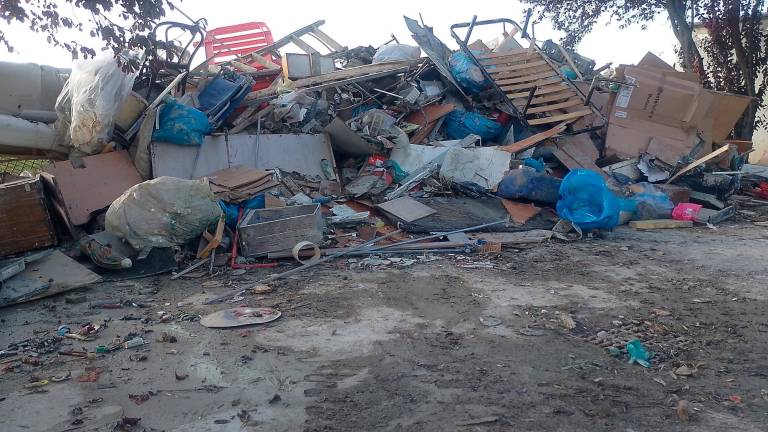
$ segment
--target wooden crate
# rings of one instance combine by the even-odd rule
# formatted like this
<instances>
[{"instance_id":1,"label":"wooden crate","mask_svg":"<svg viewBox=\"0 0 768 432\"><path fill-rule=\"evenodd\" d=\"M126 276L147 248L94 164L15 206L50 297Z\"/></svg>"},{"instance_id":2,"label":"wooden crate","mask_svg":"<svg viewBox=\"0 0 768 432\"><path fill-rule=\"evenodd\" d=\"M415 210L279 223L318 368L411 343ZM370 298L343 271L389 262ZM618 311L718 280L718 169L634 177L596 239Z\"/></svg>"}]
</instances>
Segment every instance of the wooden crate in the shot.
<instances>
[{"instance_id":1,"label":"wooden crate","mask_svg":"<svg viewBox=\"0 0 768 432\"><path fill-rule=\"evenodd\" d=\"M8 183L0 184L0 256L12 254L50 246L56 244L56 236L46 204L42 185L39 177L13 181Z\"/></svg>"},{"instance_id":2,"label":"wooden crate","mask_svg":"<svg viewBox=\"0 0 768 432\"><path fill-rule=\"evenodd\" d=\"M262 256L269 253L290 250L298 243L302 241L318 242L322 240L324 224L319 204L251 210L247 212L238 226L240 247L242 256L251 257Z\"/></svg>"}]
</instances>

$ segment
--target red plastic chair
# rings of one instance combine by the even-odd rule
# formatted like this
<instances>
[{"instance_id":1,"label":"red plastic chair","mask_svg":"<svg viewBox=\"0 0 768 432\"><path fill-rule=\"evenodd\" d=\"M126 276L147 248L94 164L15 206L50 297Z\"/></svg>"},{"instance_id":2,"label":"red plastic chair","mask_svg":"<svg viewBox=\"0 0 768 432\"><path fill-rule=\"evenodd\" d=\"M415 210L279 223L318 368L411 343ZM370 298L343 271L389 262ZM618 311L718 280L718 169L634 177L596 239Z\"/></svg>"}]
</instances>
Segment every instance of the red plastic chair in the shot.
<instances>
[{"instance_id":1,"label":"red plastic chair","mask_svg":"<svg viewBox=\"0 0 768 432\"><path fill-rule=\"evenodd\" d=\"M206 58L213 58L212 63L219 64L238 56L250 53L273 43L274 41L269 27L263 22L249 22L208 30L204 41L204 45L206 54ZM265 54L265 59L280 64L271 55ZM258 69L264 68L255 62L252 66Z\"/></svg>"}]
</instances>

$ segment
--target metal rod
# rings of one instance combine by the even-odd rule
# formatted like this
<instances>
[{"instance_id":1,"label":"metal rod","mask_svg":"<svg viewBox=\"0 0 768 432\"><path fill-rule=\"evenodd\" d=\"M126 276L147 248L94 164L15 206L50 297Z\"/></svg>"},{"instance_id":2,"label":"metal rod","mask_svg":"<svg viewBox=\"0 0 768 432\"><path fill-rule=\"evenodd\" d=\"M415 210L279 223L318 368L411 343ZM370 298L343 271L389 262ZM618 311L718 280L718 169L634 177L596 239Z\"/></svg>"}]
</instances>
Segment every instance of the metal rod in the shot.
<instances>
[{"instance_id":1,"label":"metal rod","mask_svg":"<svg viewBox=\"0 0 768 432\"><path fill-rule=\"evenodd\" d=\"M535 93L538 88L538 86L534 86L534 87L530 89L529 94L527 98L526 103L523 110L522 111L522 115L525 116L535 95Z\"/></svg>"},{"instance_id":2,"label":"metal rod","mask_svg":"<svg viewBox=\"0 0 768 432\"><path fill-rule=\"evenodd\" d=\"M477 15L474 15L471 21L468 29L464 39L464 44L466 45L468 44L476 22L477 20Z\"/></svg>"},{"instance_id":3,"label":"metal rod","mask_svg":"<svg viewBox=\"0 0 768 432\"><path fill-rule=\"evenodd\" d=\"M526 16L524 25L522 30L522 34L521 36L525 39L529 39L529 36L527 31L528 27L532 14L532 8L529 8L526 12Z\"/></svg>"},{"instance_id":4,"label":"metal rod","mask_svg":"<svg viewBox=\"0 0 768 432\"><path fill-rule=\"evenodd\" d=\"M320 259L318 260L287 271L264 278L256 282L254 285L259 285L283 278L331 260L365 248L381 241L396 235L403 231L399 229L392 232L369 241L354 247ZM245 291L247 289L239 289L216 297L205 302L205 304L211 304L220 302L224 299L238 295Z\"/></svg>"},{"instance_id":5,"label":"metal rod","mask_svg":"<svg viewBox=\"0 0 768 432\"><path fill-rule=\"evenodd\" d=\"M405 241L377 247L374 247L366 250L375 251L395 247L418 242L422 241L441 237L449 235L477 230L508 222L504 219L498 221L484 224L462 229L436 234L430 236L413 239Z\"/></svg>"}]
</instances>

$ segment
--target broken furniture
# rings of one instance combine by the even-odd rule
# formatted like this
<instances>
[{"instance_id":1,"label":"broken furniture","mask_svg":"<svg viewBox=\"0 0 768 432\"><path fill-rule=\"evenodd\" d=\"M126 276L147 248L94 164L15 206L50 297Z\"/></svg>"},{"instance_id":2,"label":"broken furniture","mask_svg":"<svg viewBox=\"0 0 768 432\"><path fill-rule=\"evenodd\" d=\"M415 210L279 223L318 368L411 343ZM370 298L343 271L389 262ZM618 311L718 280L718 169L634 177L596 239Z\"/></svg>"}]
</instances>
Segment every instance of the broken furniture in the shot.
<instances>
[{"instance_id":1,"label":"broken furniture","mask_svg":"<svg viewBox=\"0 0 768 432\"><path fill-rule=\"evenodd\" d=\"M0 248L0 256L13 254L55 245L57 241L53 225L46 205L46 201L42 183L39 176L34 178L25 178L0 185Z\"/></svg>"},{"instance_id":2,"label":"broken furniture","mask_svg":"<svg viewBox=\"0 0 768 432\"><path fill-rule=\"evenodd\" d=\"M601 114L560 71L527 34L515 21L505 18L489 20L477 21L475 16L471 22L451 25L451 34L464 52L480 69L493 88L511 110L510 114L518 114L526 125L533 126L572 121L594 114L599 118L604 118ZM476 55L467 45L474 27L504 23L516 28L529 44L527 48ZM459 37L456 30L462 28L468 28L464 38Z\"/></svg>"}]
</instances>

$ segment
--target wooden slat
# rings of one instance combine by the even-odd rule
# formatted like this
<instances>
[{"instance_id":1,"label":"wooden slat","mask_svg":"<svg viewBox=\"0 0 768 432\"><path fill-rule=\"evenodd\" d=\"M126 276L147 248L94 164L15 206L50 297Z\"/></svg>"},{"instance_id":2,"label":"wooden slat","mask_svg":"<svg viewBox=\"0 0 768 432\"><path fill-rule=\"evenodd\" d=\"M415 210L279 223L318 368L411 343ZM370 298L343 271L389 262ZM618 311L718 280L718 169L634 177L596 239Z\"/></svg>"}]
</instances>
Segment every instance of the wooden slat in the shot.
<instances>
[{"instance_id":1,"label":"wooden slat","mask_svg":"<svg viewBox=\"0 0 768 432\"><path fill-rule=\"evenodd\" d=\"M528 120L528 125L536 125L552 123L557 122L561 122L567 120L576 119L593 113L591 110L582 110L578 111L569 113L556 116L547 117L538 119Z\"/></svg>"},{"instance_id":2,"label":"wooden slat","mask_svg":"<svg viewBox=\"0 0 768 432\"><path fill-rule=\"evenodd\" d=\"M533 114L553 111L575 106L583 105L583 101L577 98L569 100L565 102L549 105L544 105L536 107L529 108L526 114Z\"/></svg>"},{"instance_id":3,"label":"wooden slat","mask_svg":"<svg viewBox=\"0 0 768 432\"><path fill-rule=\"evenodd\" d=\"M479 59L488 59L501 57L513 55L526 54L526 53L535 52L535 51L527 49L519 49L517 50L512 50L504 52L499 52L487 53L476 56Z\"/></svg>"},{"instance_id":4,"label":"wooden slat","mask_svg":"<svg viewBox=\"0 0 768 432\"><path fill-rule=\"evenodd\" d=\"M566 121L548 130L531 136L522 140L506 146L497 147L498 150L506 151L511 153L515 153L523 151L536 145L540 142L550 138L564 131L570 121Z\"/></svg>"},{"instance_id":5,"label":"wooden slat","mask_svg":"<svg viewBox=\"0 0 768 432\"><path fill-rule=\"evenodd\" d=\"M539 61L534 61L527 63L515 65L496 68L487 69L488 73L492 75L497 74L534 68L540 66L544 66L548 64L543 60Z\"/></svg>"},{"instance_id":6,"label":"wooden slat","mask_svg":"<svg viewBox=\"0 0 768 432\"><path fill-rule=\"evenodd\" d=\"M513 56L501 57L490 59L483 59L479 61L483 66L487 66L505 64L514 64L526 61L533 59L541 59L541 55L537 53L527 54Z\"/></svg>"},{"instance_id":7,"label":"wooden slat","mask_svg":"<svg viewBox=\"0 0 768 432\"><path fill-rule=\"evenodd\" d=\"M529 89L535 87L541 87L553 84L562 83L563 81L559 77L555 77L544 80L534 81L526 83L516 85L508 86L504 86L500 89L505 92L525 89Z\"/></svg>"},{"instance_id":8,"label":"wooden slat","mask_svg":"<svg viewBox=\"0 0 768 432\"><path fill-rule=\"evenodd\" d=\"M568 99L577 95L574 91L569 89L569 90L564 92L546 96L535 98L532 100L531 105L537 105L556 101L564 99Z\"/></svg>"},{"instance_id":9,"label":"wooden slat","mask_svg":"<svg viewBox=\"0 0 768 432\"><path fill-rule=\"evenodd\" d=\"M539 66L529 69L525 69L517 71L507 72L502 72L493 76L493 80L504 80L506 79L523 77L535 74L546 72L555 72L548 64L543 66Z\"/></svg>"},{"instance_id":10,"label":"wooden slat","mask_svg":"<svg viewBox=\"0 0 768 432\"><path fill-rule=\"evenodd\" d=\"M562 84L556 84L554 85L544 86L537 89L534 95L542 95L560 92L569 89L568 85ZM507 98L510 99L528 98L530 92L526 91L526 92L511 93L507 93Z\"/></svg>"},{"instance_id":11,"label":"wooden slat","mask_svg":"<svg viewBox=\"0 0 768 432\"><path fill-rule=\"evenodd\" d=\"M496 84L500 86L505 85L509 85L522 83L555 77L559 77L559 75L553 71L546 71L544 72L538 73L530 75L525 75L518 78L504 79L499 79L495 80Z\"/></svg>"}]
</instances>

